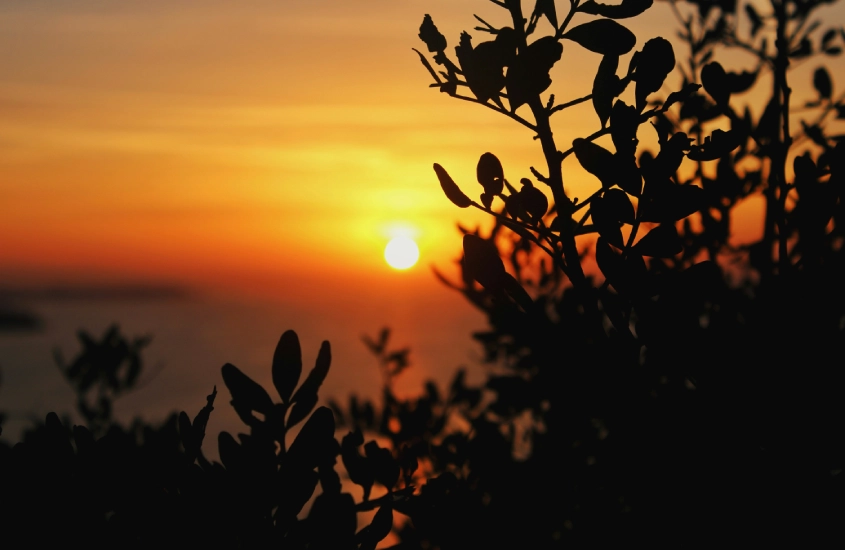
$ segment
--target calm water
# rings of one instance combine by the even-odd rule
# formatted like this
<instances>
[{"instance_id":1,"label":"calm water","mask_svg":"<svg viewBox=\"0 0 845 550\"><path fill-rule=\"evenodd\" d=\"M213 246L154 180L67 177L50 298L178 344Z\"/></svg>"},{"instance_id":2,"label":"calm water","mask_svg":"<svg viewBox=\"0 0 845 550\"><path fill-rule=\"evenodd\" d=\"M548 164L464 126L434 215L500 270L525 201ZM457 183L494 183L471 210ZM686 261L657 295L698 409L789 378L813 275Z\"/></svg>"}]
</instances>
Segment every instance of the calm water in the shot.
<instances>
[{"instance_id":1,"label":"calm water","mask_svg":"<svg viewBox=\"0 0 845 550\"><path fill-rule=\"evenodd\" d=\"M351 393L375 397L381 381L377 365L360 340L365 333L374 335L384 325L392 326L394 347L411 346L412 368L402 375L397 388L401 393L418 393L424 380L430 377L445 386L457 366L467 366L476 377L480 375L480 347L471 340L470 333L484 327L484 318L455 293L434 283L421 292L400 288L389 288L358 295L342 302L324 299L321 304L297 305L296 300L265 301L204 296L173 300L31 300L25 305L44 319L44 329L36 333L0 333L0 367L2 374L0 409L9 416L4 428L4 440L15 439L22 428L51 410L73 413L75 396L54 363L53 349L60 348L68 361L81 349L75 333L82 328L99 338L111 323L117 322L126 336L153 334L153 341L144 354L145 370L140 389L116 401L116 416L124 421L139 415L150 422L164 419L171 411L186 410L192 415L201 407L215 384L220 392L210 428L212 435L223 429L237 431L242 425L228 406L229 395L220 377L220 366L230 361L271 390L270 367L273 350L282 331L296 329L303 348L304 373L312 367L322 339L331 341L333 356L332 368L320 396L345 401Z\"/></svg>"}]
</instances>

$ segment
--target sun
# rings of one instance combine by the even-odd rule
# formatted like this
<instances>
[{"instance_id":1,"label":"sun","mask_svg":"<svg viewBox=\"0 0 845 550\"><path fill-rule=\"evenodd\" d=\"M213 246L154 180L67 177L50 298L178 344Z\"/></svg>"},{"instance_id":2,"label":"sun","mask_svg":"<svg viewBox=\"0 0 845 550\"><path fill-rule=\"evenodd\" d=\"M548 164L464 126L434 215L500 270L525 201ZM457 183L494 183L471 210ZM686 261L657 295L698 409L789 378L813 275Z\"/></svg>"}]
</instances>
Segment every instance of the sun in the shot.
<instances>
[{"instance_id":1,"label":"sun","mask_svg":"<svg viewBox=\"0 0 845 550\"><path fill-rule=\"evenodd\" d=\"M395 269L402 270L407 269L416 264L419 258L419 249L417 245L410 237L398 236L389 241L384 250L384 256L387 263Z\"/></svg>"}]
</instances>

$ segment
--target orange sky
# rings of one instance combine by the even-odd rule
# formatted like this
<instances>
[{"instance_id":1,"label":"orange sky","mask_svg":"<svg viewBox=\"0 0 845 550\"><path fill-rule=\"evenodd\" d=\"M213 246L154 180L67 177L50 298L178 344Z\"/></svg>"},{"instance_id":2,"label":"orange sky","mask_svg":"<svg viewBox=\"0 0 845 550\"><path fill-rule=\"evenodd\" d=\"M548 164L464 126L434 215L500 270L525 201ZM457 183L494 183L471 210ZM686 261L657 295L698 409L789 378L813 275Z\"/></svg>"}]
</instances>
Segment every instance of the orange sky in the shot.
<instances>
[{"instance_id":1,"label":"orange sky","mask_svg":"<svg viewBox=\"0 0 845 550\"><path fill-rule=\"evenodd\" d=\"M466 190L474 192L474 165L481 152L495 151L514 180L528 174L526 166L543 162L529 132L492 111L451 99L427 88L428 76L410 48L421 46L416 34L424 13L430 13L453 47L461 30L474 27L473 10L497 22L498 8L480 0L314 0L304 1L74 0L30 0L0 3L0 275L10 282L111 281L151 280L220 288L246 286L273 287L288 279L315 280L335 275L380 281L390 273L380 254L393 227L411 227L417 232L423 268L400 276L431 279L426 265L448 266L461 244L453 223L484 219L453 207L442 195L430 165L442 163ZM599 57L569 43L553 74L559 102L588 94ZM626 23L638 36L638 47L653 35L674 33L675 24L662 4ZM560 122L556 135L562 145L599 127L588 106ZM569 182L576 188L594 184L571 158Z\"/></svg>"}]
</instances>

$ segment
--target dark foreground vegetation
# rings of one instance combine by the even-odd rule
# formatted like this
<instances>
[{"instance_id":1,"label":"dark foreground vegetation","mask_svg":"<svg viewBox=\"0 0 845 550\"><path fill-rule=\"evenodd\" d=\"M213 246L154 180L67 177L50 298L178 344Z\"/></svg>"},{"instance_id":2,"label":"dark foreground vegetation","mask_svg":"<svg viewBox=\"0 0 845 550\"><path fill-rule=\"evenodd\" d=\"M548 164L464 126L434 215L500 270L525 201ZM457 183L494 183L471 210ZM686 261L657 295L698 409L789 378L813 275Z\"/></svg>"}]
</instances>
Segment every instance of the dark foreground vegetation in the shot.
<instances>
[{"instance_id":1,"label":"dark foreground vegetation","mask_svg":"<svg viewBox=\"0 0 845 550\"><path fill-rule=\"evenodd\" d=\"M220 463L207 461L201 449L217 392L195 416L182 413L161 426L119 427L110 421L110 402L134 382L142 341L130 342L116 332L86 343L83 354L62 369L77 390L88 427L68 426L52 414L13 448L0 447L0 520L4 536L28 536L32 543L74 541L90 547L177 545L197 547L372 548L392 532L399 549L601 547L623 542L676 547L841 539L845 505L844 299L845 143L834 131L845 109L822 59L842 53L845 31L816 17L829 2L785 0L745 4L728 1L672 2L685 48L679 53L662 37L640 43L619 21L649 9L652 0L625 0L613 6L590 1L492 1L503 27L479 17L476 37L463 33L455 46L426 15L420 30L420 58L440 92L496 111L524 126L542 149L547 163L512 181L495 155L485 152L478 161L479 199L471 199L440 165L433 167L447 197L459 208L478 207L494 218L493 230L463 230L462 280L449 283L488 315L489 330L475 335L485 350L490 372L483 387L468 387L461 371L446 390L429 383L420 398L399 399L390 383L407 365L407 351L391 351L388 331L367 342L385 373L381 399L316 408L318 389L329 371L330 347L324 342L314 368L303 377L298 339L290 330L282 336L272 362L274 396L230 364L221 370L232 404L249 434L218 436ZM584 48L601 56L591 93L562 100L551 95L549 70L562 59L563 48ZM579 104L593 105L597 131L561 148L551 124ZM763 231L759 241L743 244L732 239L736 205L754 196L760 200ZM568 195L562 172L576 162L596 178L596 192L580 200ZM792 70L808 63L811 86L792 82ZM344 477L364 489L357 503L341 482ZM744 104L743 97L765 98L760 104ZM637 50L625 67L619 57Z\"/></svg>"}]
</instances>

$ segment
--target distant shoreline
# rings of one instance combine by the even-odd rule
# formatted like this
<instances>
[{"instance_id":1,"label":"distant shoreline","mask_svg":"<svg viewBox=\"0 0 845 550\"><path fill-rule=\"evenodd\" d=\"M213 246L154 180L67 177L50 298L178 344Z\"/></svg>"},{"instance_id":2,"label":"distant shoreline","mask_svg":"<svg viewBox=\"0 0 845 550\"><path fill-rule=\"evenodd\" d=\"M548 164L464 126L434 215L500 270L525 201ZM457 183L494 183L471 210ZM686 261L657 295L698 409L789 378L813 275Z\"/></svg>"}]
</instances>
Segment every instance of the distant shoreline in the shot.
<instances>
[{"instance_id":1,"label":"distant shoreline","mask_svg":"<svg viewBox=\"0 0 845 550\"><path fill-rule=\"evenodd\" d=\"M41 318L29 312L11 309L0 309L0 332L40 331L43 327L43 322Z\"/></svg>"},{"instance_id":2,"label":"distant shoreline","mask_svg":"<svg viewBox=\"0 0 845 550\"><path fill-rule=\"evenodd\" d=\"M185 287L176 286L136 285L71 286L57 286L52 286L25 288L27 287L0 287L0 303L7 302L34 301L99 300L132 300L139 299L143 300L184 299L193 297L196 293Z\"/></svg>"}]
</instances>

